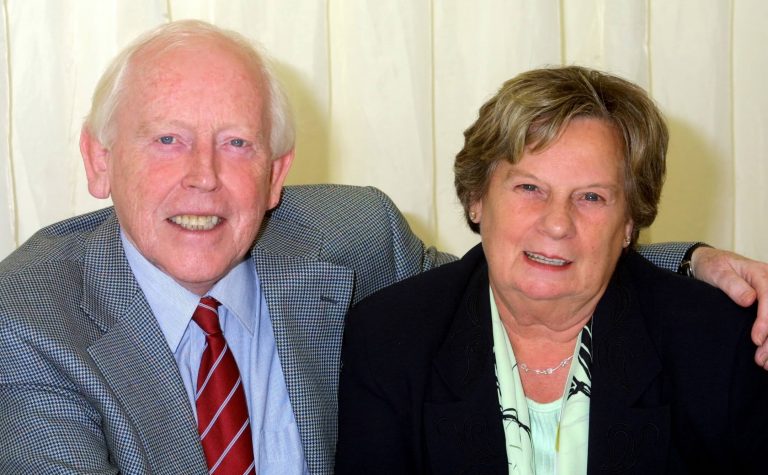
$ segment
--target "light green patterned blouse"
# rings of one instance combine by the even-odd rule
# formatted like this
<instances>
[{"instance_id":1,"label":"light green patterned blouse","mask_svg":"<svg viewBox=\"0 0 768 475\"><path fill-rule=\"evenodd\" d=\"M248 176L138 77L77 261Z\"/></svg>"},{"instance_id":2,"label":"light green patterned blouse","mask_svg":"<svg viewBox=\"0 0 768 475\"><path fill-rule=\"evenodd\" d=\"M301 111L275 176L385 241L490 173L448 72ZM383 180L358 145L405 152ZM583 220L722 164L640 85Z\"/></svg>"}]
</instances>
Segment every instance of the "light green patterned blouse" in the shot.
<instances>
[{"instance_id":1,"label":"light green patterned blouse","mask_svg":"<svg viewBox=\"0 0 768 475\"><path fill-rule=\"evenodd\" d=\"M523 390L518 368L512 347L498 312L492 290L489 289L498 393L504 427L509 473L517 475L580 475L586 473L587 466L589 422L591 347L591 321L583 328L576 348L562 399L545 405L529 405Z\"/></svg>"}]
</instances>

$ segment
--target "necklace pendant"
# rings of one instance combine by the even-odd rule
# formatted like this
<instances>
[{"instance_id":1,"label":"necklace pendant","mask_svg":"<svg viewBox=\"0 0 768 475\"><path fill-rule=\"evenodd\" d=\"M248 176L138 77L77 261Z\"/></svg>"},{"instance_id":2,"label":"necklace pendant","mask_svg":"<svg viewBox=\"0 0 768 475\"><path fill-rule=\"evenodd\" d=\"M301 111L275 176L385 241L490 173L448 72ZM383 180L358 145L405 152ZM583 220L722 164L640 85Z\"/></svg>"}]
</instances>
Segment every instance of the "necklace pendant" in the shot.
<instances>
[{"instance_id":1,"label":"necklace pendant","mask_svg":"<svg viewBox=\"0 0 768 475\"><path fill-rule=\"evenodd\" d=\"M537 375L547 376L554 373L560 369L565 367L573 359L573 354L563 360L557 365L553 367L547 368L542 369L530 368L524 363L519 363L518 365L524 372L529 373L531 372Z\"/></svg>"}]
</instances>

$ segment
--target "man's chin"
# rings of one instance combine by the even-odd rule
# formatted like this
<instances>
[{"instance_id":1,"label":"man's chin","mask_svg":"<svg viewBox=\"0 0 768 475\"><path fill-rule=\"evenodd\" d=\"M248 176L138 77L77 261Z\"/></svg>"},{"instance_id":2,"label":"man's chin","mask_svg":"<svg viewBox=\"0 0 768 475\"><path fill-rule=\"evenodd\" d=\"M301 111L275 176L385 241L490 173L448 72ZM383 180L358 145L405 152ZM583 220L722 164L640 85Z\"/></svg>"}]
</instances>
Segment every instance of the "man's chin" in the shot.
<instances>
[{"instance_id":1,"label":"man's chin","mask_svg":"<svg viewBox=\"0 0 768 475\"><path fill-rule=\"evenodd\" d=\"M186 266L170 265L162 270L176 281L180 285L191 292L198 295L203 296L220 280L231 270L231 266L220 266L216 267L206 266ZM197 258L197 263L205 262L205 258ZM192 259L191 263L196 262Z\"/></svg>"}]
</instances>

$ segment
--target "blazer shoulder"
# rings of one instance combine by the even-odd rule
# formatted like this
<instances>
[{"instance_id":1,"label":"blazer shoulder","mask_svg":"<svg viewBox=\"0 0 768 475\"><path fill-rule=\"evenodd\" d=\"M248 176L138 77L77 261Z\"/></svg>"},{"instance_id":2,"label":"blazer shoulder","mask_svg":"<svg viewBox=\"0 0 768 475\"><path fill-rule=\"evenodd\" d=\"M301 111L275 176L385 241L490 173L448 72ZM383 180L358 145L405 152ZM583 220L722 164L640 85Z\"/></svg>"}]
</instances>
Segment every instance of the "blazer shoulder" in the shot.
<instances>
[{"instance_id":1,"label":"blazer shoulder","mask_svg":"<svg viewBox=\"0 0 768 475\"><path fill-rule=\"evenodd\" d=\"M94 247L101 253L107 243L99 241L95 244L88 242L93 240L105 223L115 226L105 231L110 235L117 237L117 223L111 208L102 210L68 219L41 229L0 264L0 298L4 304L0 311L0 324L21 333L45 329L67 333L64 327L70 324L83 314L80 308L84 290L84 259L89 248ZM108 278L114 283L114 275Z\"/></svg>"},{"instance_id":2,"label":"blazer shoulder","mask_svg":"<svg viewBox=\"0 0 768 475\"><path fill-rule=\"evenodd\" d=\"M656 341L673 354L685 354L687 358L705 357L717 347L729 352L742 347L751 348L749 333L756 316L756 305L745 308L734 303L724 292L703 282L660 269L638 255L632 255L622 259L624 276L632 280L631 287L648 329Z\"/></svg>"},{"instance_id":3,"label":"blazer shoulder","mask_svg":"<svg viewBox=\"0 0 768 475\"><path fill-rule=\"evenodd\" d=\"M412 231L408 223L389 197L376 188L339 185L305 185L285 188L280 204L268 216L257 243L256 248L275 254L315 258L353 269L356 275L355 301L393 283L454 259L450 256L425 245Z\"/></svg>"},{"instance_id":4,"label":"blazer shoulder","mask_svg":"<svg viewBox=\"0 0 768 475\"><path fill-rule=\"evenodd\" d=\"M318 227L327 227L342 219L347 221L362 218L359 213L364 210L370 210L394 208L394 204L386 194L374 187L366 187L332 184L322 184L320 185L297 185L285 187L280 203L273 214L279 217L285 217L300 218L308 224Z\"/></svg>"},{"instance_id":5,"label":"blazer shoulder","mask_svg":"<svg viewBox=\"0 0 768 475\"><path fill-rule=\"evenodd\" d=\"M423 272L398 282L371 295L357 305L368 308L382 306L386 307L391 306L410 306L415 303L422 302L428 305L443 302L449 297L453 296L457 297L466 290L470 280L480 268L485 266L485 261L480 244L478 244L460 259Z\"/></svg>"},{"instance_id":6,"label":"blazer shoulder","mask_svg":"<svg viewBox=\"0 0 768 475\"><path fill-rule=\"evenodd\" d=\"M654 309L665 312L673 312L683 315L695 315L700 316L726 314L738 314L755 317L756 307L743 308L735 303L722 291L704 282L694 279L681 276L673 272L659 268L636 253L631 253L622 259L625 274L631 275L633 286L639 297L640 302L653 305Z\"/></svg>"},{"instance_id":7,"label":"blazer shoulder","mask_svg":"<svg viewBox=\"0 0 768 475\"><path fill-rule=\"evenodd\" d=\"M478 272L485 272L485 261L479 245L461 259L424 272L396 283L375 293L363 300L353 308L348 317L348 323L367 334L378 334L407 339L422 338L439 341L444 332L453 320L472 283ZM418 345L420 341L413 341Z\"/></svg>"},{"instance_id":8,"label":"blazer shoulder","mask_svg":"<svg viewBox=\"0 0 768 475\"><path fill-rule=\"evenodd\" d=\"M319 237L326 243L360 240L364 237L374 238L387 230L387 216L390 208L397 212L397 208L385 194L375 188L328 184L326 185L301 185L284 187L279 205L267 214L262 235L271 239L270 233L279 230L277 234L283 241L289 234L294 236L287 240Z\"/></svg>"},{"instance_id":9,"label":"blazer shoulder","mask_svg":"<svg viewBox=\"0 0 768 475\"><path fill-rule=\"evenodd\" d=\"M70 218L45 227L38 231L0 263L0 281L8 278L9 276L53 263L67 261L79 260L84 252L84 244L101 225L111 218L116 219L113 208L109 207L100 210Z\"/></svg>"}]
</instances>

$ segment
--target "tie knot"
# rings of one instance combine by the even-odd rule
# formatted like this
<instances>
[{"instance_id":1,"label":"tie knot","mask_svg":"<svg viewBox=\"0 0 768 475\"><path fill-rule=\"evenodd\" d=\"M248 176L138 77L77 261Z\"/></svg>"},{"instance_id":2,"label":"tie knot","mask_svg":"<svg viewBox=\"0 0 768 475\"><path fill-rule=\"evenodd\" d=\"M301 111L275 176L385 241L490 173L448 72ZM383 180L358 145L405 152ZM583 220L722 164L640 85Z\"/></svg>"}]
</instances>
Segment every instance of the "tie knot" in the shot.
<instances>
[{"instance_id":1,"label":"tie knot","mask_svg":"<svg viewBox=\"0 0 768 475\"><path fill-rule=\"evenodd\" d=\"M192 317L192 318L203 330L207 335L221 334L221 329L219 323L217 310L220 304L217 300L209 296L201 298L201 299Z\"/></svg>"}]
</instances>

